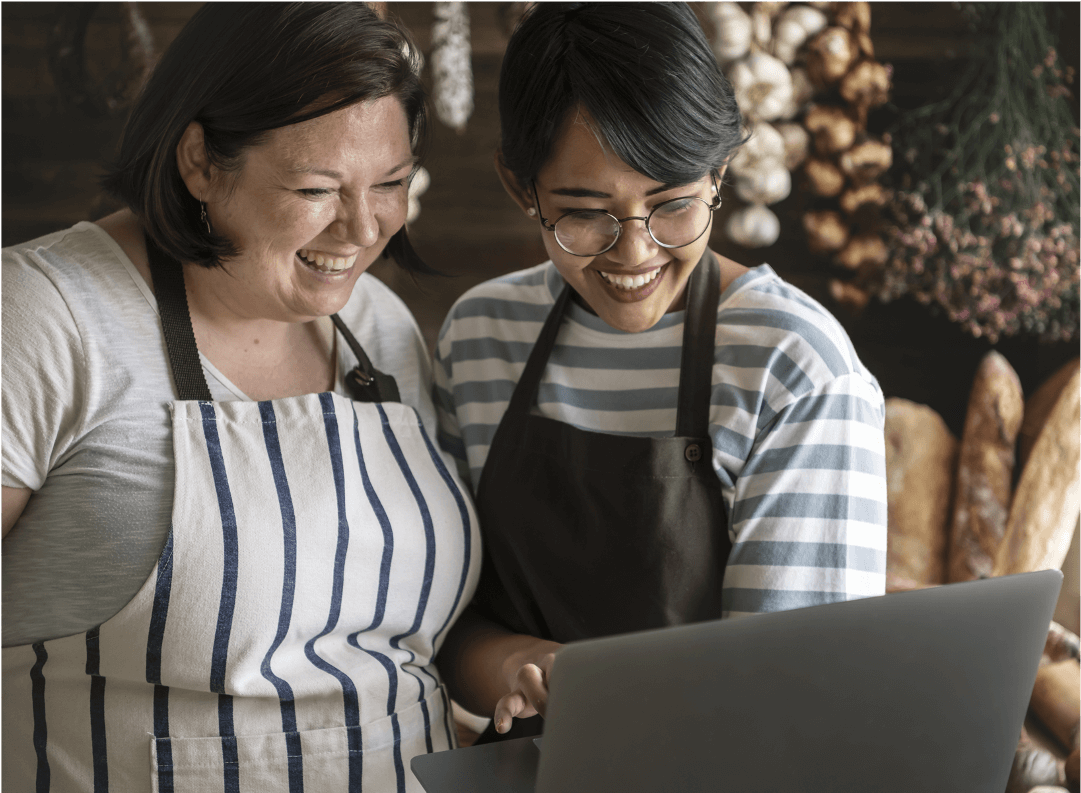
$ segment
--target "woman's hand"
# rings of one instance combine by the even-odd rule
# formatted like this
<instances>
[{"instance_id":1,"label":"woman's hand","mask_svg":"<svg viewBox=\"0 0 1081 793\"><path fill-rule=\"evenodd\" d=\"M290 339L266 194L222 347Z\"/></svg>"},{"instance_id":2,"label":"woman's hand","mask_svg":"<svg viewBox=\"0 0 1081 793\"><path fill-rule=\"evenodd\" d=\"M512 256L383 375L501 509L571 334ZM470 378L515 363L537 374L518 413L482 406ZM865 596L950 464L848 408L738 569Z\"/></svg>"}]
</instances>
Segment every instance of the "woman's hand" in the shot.
<instances>
[{"instance_id":1,"label":"woman's hand","mask_svg":"<svg viewBox=\"0 0 1081 793\"><path fill-rule=\"evenodd\" d=\"M537 714L544 716L549 692L548 679L556 653L563 645L554 642L519 636L518 639L529 639L529 644L512 653L504 663L506 684L510 691L497 702L493 717L496 732L505 733L511 728L513 718L527 718Z\"/></svg>"},{"instance_id":2,"label":"woman's hand","mask_svg":"<svg viewBox=\"0 0 1081 793\"><path fill-rule=\"evenodd\" d=\"M511 728L513 718L524 718L539 714L544 715L548 696L548 679L556 653L563 645L531 636L512 633L478 614L471 609L466 609L450 631L436 658L436 662L453 698L468 711L479 715L492 714L497 732L504 733Z\"/></svg>"}]
</instances>

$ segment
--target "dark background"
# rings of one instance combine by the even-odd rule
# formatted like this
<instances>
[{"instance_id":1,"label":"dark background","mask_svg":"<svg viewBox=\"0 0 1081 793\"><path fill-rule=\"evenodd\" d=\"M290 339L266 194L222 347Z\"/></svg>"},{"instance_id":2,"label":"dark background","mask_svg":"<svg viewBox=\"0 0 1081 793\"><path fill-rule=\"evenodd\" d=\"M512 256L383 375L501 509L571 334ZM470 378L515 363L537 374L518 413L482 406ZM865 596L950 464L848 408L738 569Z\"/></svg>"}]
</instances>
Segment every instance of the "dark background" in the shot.
<instances>
[{"instance_id":1,"label":"dark background","mask_svg":"<svg viewBox=\"0 0 1081 793\"><path fill-rule=\"evenodd\" d=\"M2 3L2 245L9 245L100 216L115 208L100 192L96 182L114 151L134 86L132 57L123 58L127 13L123 3ZM506 197L491 165L499 131L495 97L499 63L507 38L507 3L470 3L476 108L462 136L435 121L427 165L432 185L421 198L422 212L409 233L426 262L448 275L412 281L391 264L378 263L372 271L400 293L416 316L430 344L455 297L478 282L546 259L537 229ZM722 236L723 214L714 225L712 248L750 267L766 261L785 279L805 290L837 315L845 325L862 360L878 378L886 395L928 404L941 414L955 435L960 436L972 375L980 359L993 345L1012 362L1027 395L1064 362L1078 354L1078 342L1041 344L1031 337L1006 338L995 345L969 337L956 326L908 298L886 305L873 300L860 315L849 313L829 298L827 282L840 273L807 251L798 217L807 197L796 189L791 197L773 208L782 219L781 239L768 249L746 250L727 242ZM883 130L899 112L944 96L971 46L963 19L954 4L940 3L872 3L872 36L877 59L894 67L892 104L871 116L871 131ZM162 52L200 3L146 3L138 5L158 53ZM431 3L389 3L390 10L411 28L425 54L430 50ZM1060 53L1076 68L1078 59L1078 3L1066 4ZM72 34L84 22L85 40Z\"/></svg>"}]
</instances>

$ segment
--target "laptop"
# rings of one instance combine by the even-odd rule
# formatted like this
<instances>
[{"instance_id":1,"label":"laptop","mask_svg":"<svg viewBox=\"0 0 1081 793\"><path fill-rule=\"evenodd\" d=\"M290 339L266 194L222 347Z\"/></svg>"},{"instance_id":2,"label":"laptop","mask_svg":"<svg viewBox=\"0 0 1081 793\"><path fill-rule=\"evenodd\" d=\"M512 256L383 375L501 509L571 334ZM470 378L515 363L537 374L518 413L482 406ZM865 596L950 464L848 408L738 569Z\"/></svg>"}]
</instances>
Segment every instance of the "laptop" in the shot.
<instances>
[{"instance_id":1,"label":"laptop","mask_svg":"<svg viewBox=\"0 0 1081 793\"><path fill-rule=\"evenodd\" d=\"M1062 579L1059 571L1041 571L731 620L706 622L572 643L559 652L553 667L544 737L539 741L528 738L414 757L410 765L426 792L531 793L702 791L807 791L899 793L930 789L964 793L1004 790Z\"/></svg>"}]
</instances>

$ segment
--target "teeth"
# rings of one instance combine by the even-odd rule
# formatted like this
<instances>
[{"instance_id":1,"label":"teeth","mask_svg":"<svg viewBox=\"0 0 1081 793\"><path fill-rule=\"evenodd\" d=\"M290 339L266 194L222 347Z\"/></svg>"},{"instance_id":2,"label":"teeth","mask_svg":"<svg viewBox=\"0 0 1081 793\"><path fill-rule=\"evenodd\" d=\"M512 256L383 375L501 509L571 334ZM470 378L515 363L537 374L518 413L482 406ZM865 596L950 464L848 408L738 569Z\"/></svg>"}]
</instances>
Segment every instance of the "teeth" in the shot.
<instances>
[{"instance_id":1,"label":"teeth","mask_svg":"<svg viewBox=\"0 0 1081 793\"><path fill-rule=\"evenodd\" d=\"M357 254L347 257L335 257L306 249L302 249L298 251L298 256L305 260L316 269L322 270L326 272L339 272L352 267L356 260Z\"/></svg>"},{"instance_id":2,"label":"teeth","mask_svg":"<svg viewBox=\"0 0 1081 793\"><path fill-rule=\"evenodd\" d=\"M654 280L660 272L662 268L657 268L646 274L640 274L635 276L627 275L620 275L598 271L602 278L618 288L625 290L635 289L643 286Z\"/></svg>"}]
</instances>

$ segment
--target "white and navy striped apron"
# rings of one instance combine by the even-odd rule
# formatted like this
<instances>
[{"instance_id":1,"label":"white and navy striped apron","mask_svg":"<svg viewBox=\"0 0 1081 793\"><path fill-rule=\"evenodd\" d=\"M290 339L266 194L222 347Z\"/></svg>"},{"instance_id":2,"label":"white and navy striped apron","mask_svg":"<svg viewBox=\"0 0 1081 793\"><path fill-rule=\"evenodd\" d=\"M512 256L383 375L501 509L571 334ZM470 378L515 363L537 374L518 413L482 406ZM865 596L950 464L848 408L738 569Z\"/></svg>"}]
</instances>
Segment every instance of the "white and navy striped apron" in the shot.
<instances>
[{"instance_id":1,"label":"white and navy striped apron","mask_svg":"<svg viewBox=\"0 0 1081 793\"><path fill-rule=\"evenodd\" d=\"M473 509L411 408L395 402L362 403L324 392L264 402L175 401L173 411L176 481L171 533L157 565L137 595L117 615L84 634L3 650L3 787L5 791L126 791L385 792L420 791L408 763L415 754L453 748L455 737L448 699L431 660L449 625L471 596L478 574L479 542Z\"/></svg>"}]
</instances>

